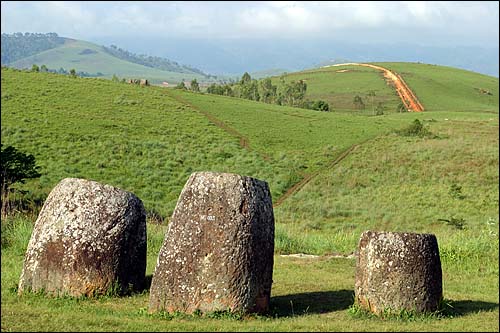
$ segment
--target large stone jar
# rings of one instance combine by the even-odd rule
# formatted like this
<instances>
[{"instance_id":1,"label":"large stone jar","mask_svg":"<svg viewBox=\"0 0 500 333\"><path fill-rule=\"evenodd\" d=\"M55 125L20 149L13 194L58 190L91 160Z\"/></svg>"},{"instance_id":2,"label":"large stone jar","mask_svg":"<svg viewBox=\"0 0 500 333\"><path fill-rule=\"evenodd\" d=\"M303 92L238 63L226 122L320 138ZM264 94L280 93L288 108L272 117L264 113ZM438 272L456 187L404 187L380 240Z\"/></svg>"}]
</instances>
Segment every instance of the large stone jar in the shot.
<instances>
[{"instance_id":1,"label":"large stone jar","mask_svg":"<svg viewBox=\"0 0 500 333\"><path fill-rule=\"evenodd\" d=\"M210 312L220 310L244 312L267 312L269 305L272 281L274 242L274 217L271 197L267 182L235 174L207 172L198 172L192 174L183 189L174 210L164 242L159 254L151 285L149 308L150 312L161 311L191 313L195 311Z\"/></svg>"},{"instance_id":2,"label":"large stone jar","mask_svg":"<svg viewBox=\"0 0 500 333\"><path fill-rule=\"evenodd\" d=\"M380 314L385 311L396 312L403 310L419 313L436 311L442 298L442 272L438 246L436 236L429 234L383 232L366 231L361 236L359 241L356 268L355 291L355 299L357 304L373 313Z\"/></svg>"},{"instance_id":3,"label":"large stone jar","mask_svg":"<svg viewBox=\"0 0 500 333\"><path fill-rule=\"evenodd\" d=\"M19 293L29 290L34 291L43 291L50 294L77 296L91 296L113 292L123 292L143 288L146 266L146 216L142 201L133 194L114 187L83 179L65 178L50 192L35 223L26 254L23 268L19 283Z\"/></svg>"}]
</instances>

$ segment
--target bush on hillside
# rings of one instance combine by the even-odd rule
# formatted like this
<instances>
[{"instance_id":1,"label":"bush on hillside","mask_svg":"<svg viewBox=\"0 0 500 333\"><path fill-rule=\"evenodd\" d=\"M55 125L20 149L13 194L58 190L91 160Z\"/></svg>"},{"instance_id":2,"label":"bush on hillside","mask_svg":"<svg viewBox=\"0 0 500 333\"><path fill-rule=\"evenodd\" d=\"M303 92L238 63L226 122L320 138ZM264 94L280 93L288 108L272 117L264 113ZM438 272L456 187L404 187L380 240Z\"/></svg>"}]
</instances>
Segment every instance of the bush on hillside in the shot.
<instances>
[{"instance_id":1,"label":"bush on hillside","mask_svg":"<svg viewBox=\"0 0 500 333\"><path fill-rule=\"evenodd\" d=\"M314 102L312 105L312 109L320 111L330 111L330 108L328 103L322 100L316 100L318 101L314 101Z\"/></svg>"},{"instance_id":2,"label":"bush on hillside","mask_svg":"<svg viewBox=\"0 0 500 333\"><path fill-rule=\"evenodd\" d=\"M398 134L404 136L415 136L423 138L424 137L437 138L437 136L432 133L417 119L415 119L408 127L398 131L395 132Z\"/></svg>"}]
</instances>

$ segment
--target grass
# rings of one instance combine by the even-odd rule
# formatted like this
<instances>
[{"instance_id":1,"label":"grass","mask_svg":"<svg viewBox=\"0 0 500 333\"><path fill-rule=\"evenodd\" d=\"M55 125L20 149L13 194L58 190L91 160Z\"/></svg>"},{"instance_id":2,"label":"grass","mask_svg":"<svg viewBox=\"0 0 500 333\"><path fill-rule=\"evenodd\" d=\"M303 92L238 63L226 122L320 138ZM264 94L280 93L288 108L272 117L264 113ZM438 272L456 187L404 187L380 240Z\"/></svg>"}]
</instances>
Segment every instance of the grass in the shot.
<instances>
[{"instance_id":1,"label":"grass","mask_svg":"<svg viewBox=\"0 0 500 333\"><path fill-rule=\"evenodd\" d=\"M395 133L378 137L360 146L335 168L324 170L275 210L276 217L283 225L284 238L299 239L301 246L311 243L306 252L321 254L327 253L329 249L319 247L315 244L335 244L330 251L345 252L355 244L357 237L349 237L353 232L355 236L368 229L435 233L440 241L449 246L459 246L464 243L492 244L488 247L492 257L498 254L498 242L480 238L485 234L492 233L498 235L498 191L498 118L484 118L470 114L475 120L464 118L464 113L424 113L423 123L437 138L426 138L401 136ZM454 220L466 225L464 230L451 223L446 223L440 220ZM460 196L456 194L457 185L460 187ZM454 238L467 233L463 239Z\"/></svg>"},{"instance_id":2,"label":"grass","mask_svg":"<svg viewBox=\"0 0 500 333\"><path fill-rule=\"evenodd\" d=\"M396 92L386 83L382 73L372 68L356 66L337 66L335 67L322 68L287 74L284 78L286 82L292 81L305 80L307 87L306 98L313 100L321 99L328 102L331 110L337 111L346 111L364 114L374 114L372 108L376 108L379 102L383 105L386 112L395 112L400 101ZM361 97L365 105L365 110L356 110L353 101L356 94ZM376 94L373 98L367 95L371 90ZM279 84L278 76L273 79L273 84Z\"/></svg>"},{"instance_id":3,"label":"grass","mask_svg":"<svg viewBox=\"0 0 500 333\"><path fill-rule=\"evenodd\" d=\"M369 117L331 112L321 112L248 101L243 99L221 96L194 94L177 90L170 90L168 94L213 115L229 126L235 129L244 137L248 139L250 148L270 158L271 163L277 163L284 166L283 174L287 170L309 173L323 167L335 159L343 151L352 145L405 125L409 118L404 115L395 115L383 117Z\"/></svg>"},{"instance_id":4,"label":"grass","mask_svg":"<svg viewBox=\"0 0 500 333\"><path fill-rule=\"evenodd\" d=\"M499 82L498 78L451 67L414 63L394 63L385 62L376 64L394 71L400 74L422 103L427 111L475 111L490 112L498 114L499 100Z\"/></svg>"},{"instance_id":5,"label":"grass","mask_svg":"<svg viewBox=\"0 0 500 333\"><path fill-rule=\"evenodd\" d=\"M39 294L25 294L19 298L16 293L16 285L19 279L24 254L31 232L33 220L18 216L2 221L2 331L227 331L426 331L498 331L498 292L491 292L498 289L498 271L478 273L455 265L444 257L443 264L444 296L447 304L442 313L415 316L409 313L381 318L357 311L353 303L354 295L355 259L349 259L321 257L310 259L302 259L275 255L270 311L267 315L242 315L222 312L188 315L177 313L166 313L148 314L149 290L123 297L103 296L96 298L45 297ZM148 223L148 265L146 275L151 276L156 259L166 227ZM474 264L477 258L466 255L463 262ZM495 267L495 262L485 261L484 266ZM464 280L469 282L464 286Z\"/></svg>"},{"instance_id":6,"label":"grass","mask_svg":"<svg viewBox=\"0 0 500 333\"><path fill-rule=\"evenodd\" d=\"M49 68L57 70L62 67L68 71L73 68L77 71L82 71L94 74L98 72L103 73L105 78L110 78L115 74L121 78L146 78L155 83L160 83L164 81L171 83L177 83L183 80L188 80L197 79L198 81L206 79L202 76L195 73L182 73L160 70L129 62L115 57L105 52L101 46L88 42L76 40L71 40L56 48L44 51L32 56L21 59L12 63L9 66L17 68L26 68L30 69L34 63L40 66L44 64ZM88 48L96 53L85 54L81 54L83 50L87 50Z\"/></svg>"},{"instance_id":7,"label":"grass","mask_svg":"<svg viewBox=\"0 0 500 333\"><path fill-rule=\"evenodd\" d=\"M499 240L498 102L493 114L486 101L479 110L445 110L455 95L453 81L446 90L451 94L441 96L444 108L417 114L392 114L370 118L362 114L328 113L277 106L237 99L149 87L145 88L95 79L74 79L51 74L19 72L2 69L2 142L33 154L42 168L42 177L25 185L32 198L42 200L62 177L83 177L114 185L135 193L143 200L148 211L158 213L167 220L189 173L208 170L240 173L268 181L274 201L301 178L316 173L311 180L274 210L276 223L275 260L270 314L266 316L235 316L225 313L189 316L180 314L147 315L149 291L122 297L102 297L95 299L49 298L34 294L18 297L15 292L35 216L12 215L2 221L2 331L218 331L498 331L499 301L498 267ZM443 270L443 290L447 308L439 315L415 316L408 313L382 318L362 314L353 305L355 259L328 256L332 254L349 254L355 251L363 230L410 231L437 235ZM157 214L148 214L147 276L150 280L167 227L165 223L157 224ZM416 118L432 136L405 136L396 132L415 123ZM329 165L341 152L354 144L360 145L335 167ZM317 258L295 258L282 255L298 252L321 255Z\"/></svg>"},{"instance_id":8,"label":"grass","mask_svg":"<svg viewBox=\"0 0 500 333\"><path fill-rule=\"evenodd\" d=\"M119 187L134 193L143 200L148 211L157 212L165 219L170 216L182 188L192 172L199 171L233 172L265 180L269 183L273 198L277 199L290 187L307 174L327 164L350 145L403 125L406 121L405 117L363 117L282 107L244 100L198 94L155 87L142 87L96 79L73 78L47 73L21 72L2 68L2 142L34 155L41 168L43 176L38 180L28 183L26 187L33 197L43 199L63 177L77 177L91 179ZM244 149L235 135L214 125L201 111L216 117L237 131L248 140L251 149Z\"/></svg>"},{"instance_id":9,"label":"grass","mask_svg":"<svg viewBox=\"0 0 500 333\"><path fill-rule=\"evenodd\" d=\"M30 182L26 187L34 197L44 198L61 179L67 177L87 178L113 185L134 193L144 201L147 210L159 212L163 217L170 216L182 188L193 171L208 171L231 172L250 175L260 179L273 179L274 170L256 153L241 149L237 139L215 126L203 115L169 97L162 88L144 88L97 79L75 79L53 74L25 73L2 69L2 103L1 126L2 143L33 154L41 168L43 176L38 180ZM26 101L31 101L27 108Z\"/></svg>"},{"instance_id":10,"label":"grass","mask_svg":"<svg viewBox=\"0 0 500 333\"><path fill-rule=\"evenodd\" d=\"M476 111L498 113L499 101L499 83L498 78L469 71L444 66L416 63L410 63L380 62L375 64L394 71L401 75L423 105L426 111ZM314 69L285 75L285 81L306 79L307 87L306 98L326 100L335 111L346 111L372 115L372 101L368 91L374 91L373 106L377 106L380 101L385 108L385 113L395 112L400 100L394 89L385 83L382 73L374 69L365 67L348 65ZM365 103L365 111L355 110L353 102L354 95L359 95ZM277 84L279 80L275 76L272 83Z\"/></svg>"}]
</instances>

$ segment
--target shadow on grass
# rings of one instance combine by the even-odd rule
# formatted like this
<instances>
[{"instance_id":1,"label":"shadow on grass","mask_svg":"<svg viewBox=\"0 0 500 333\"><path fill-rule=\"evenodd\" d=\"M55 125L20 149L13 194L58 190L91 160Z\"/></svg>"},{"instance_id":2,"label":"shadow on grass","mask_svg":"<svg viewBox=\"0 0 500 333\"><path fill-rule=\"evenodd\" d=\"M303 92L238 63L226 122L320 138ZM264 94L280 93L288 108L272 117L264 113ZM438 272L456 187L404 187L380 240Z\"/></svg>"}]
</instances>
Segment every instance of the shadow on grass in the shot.
<instances>
[{"instance_id":1,"label":"shadow on grass","mask_svg":"<svg viewBox=\"0 0 500 333\"><path fill-rule=\"evenodd\" d=\"M316 314L344 310L348 309L354 302L354 290L338 290L336 291L327 291L292 294L281 296L271 297L270 304L270 315L274 317L291 316L303 315L315 313Z\"/></svg>"},{"instance_id":2,"label":"shadow on grass","mask_svg":"<svg viewBox=\"0 0 500 333\"><path fill-rule=\"evenodd\" d=\"M446 316L463 316L468 314L475 313L482 311L493 311L499 307L498 303L487 302L481 301L463 300L459 301L447 300L443 314Z\"/></svg>"}]
</instances>

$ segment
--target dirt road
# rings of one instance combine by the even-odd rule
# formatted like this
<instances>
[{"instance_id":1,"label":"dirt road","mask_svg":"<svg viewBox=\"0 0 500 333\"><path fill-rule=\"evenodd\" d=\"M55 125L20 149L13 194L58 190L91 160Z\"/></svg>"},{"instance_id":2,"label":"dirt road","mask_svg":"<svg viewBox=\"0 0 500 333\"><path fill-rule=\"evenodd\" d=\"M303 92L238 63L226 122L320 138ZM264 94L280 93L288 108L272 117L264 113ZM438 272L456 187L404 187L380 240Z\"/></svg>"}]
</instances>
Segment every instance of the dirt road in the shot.
<instances>
[{"instance_id":1,"label":"dirt road","mask_svg":"<svg viewBox=\"0 0 500 333\"><path fill-rule=\"evenodd\" d=\"M401 100L404 104L408 111L420 112L424 111L424 107L418 100L415 94L411 90L406 83L401 77L400 75L387 69L380 66L370 64L360 63L346 63L342 64L339 64L327 66L324 67L329 67L351 65L370 67L382 71L385 78L389 80L395 88Z\"/></svg>"}]
</instances>

